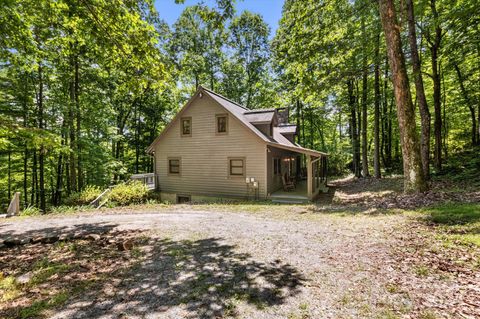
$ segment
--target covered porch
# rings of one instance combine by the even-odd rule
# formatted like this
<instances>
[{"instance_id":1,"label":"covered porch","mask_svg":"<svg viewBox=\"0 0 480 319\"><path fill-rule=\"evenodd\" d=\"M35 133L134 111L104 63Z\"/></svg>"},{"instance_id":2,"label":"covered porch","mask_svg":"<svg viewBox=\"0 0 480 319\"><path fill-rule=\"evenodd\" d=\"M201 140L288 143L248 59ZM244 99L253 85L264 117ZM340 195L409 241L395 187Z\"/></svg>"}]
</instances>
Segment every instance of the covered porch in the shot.
<instances>
[{"instance_id":1,"label":"covered porch","mask_svg":"<svg viewBox=\"0 0 480 319\"><path fill-rule=\"evenodd\" d=\"M327 181L327 154L299 147L285 147L269 147L269 157L273 163L273 169L266 170L270 176L268 180L270 184L268 197L274 202L289 203L305 203L314 200L322 192L328 192ZM279 158L281 162L280 168L276 164Z\"/></svg>"}]
</instances>

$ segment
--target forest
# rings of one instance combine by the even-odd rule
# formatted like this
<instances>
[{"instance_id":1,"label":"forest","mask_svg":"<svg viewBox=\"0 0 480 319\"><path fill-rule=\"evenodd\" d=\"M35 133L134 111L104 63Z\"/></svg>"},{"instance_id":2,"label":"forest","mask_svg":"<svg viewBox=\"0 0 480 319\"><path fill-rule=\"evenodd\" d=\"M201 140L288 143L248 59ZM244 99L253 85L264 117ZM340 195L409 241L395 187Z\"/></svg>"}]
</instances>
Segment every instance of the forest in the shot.
<instances>
[{"instance_id":1,"label":"forest","mask_svg":"<svg viewBox=\"0 0 480 319\"><path fill-rule=\"evenodd\" d=\"M300 145L329 153L329 175L340 176L350 173L363 178L405 173L405 191L425 191L428 187L428 179L443 172L445 162L452 155L480 144L480 7L475 0L379 0L285 0L278 29L274 35L261 15L249 11L237 12L235 1L217 0L213 6L200 1L184 10L173 25L167 24L150 0L3 0L0 12L0 210L5 209L14 192L22 192L22 206L35 206L43 211L62 204L66 198L90 185L105 187L125 180L133 173L153 172L153 159L144 151L200 84L250 108L290 107L291 120L298 124Z\"/></svg>"}]
</instances>

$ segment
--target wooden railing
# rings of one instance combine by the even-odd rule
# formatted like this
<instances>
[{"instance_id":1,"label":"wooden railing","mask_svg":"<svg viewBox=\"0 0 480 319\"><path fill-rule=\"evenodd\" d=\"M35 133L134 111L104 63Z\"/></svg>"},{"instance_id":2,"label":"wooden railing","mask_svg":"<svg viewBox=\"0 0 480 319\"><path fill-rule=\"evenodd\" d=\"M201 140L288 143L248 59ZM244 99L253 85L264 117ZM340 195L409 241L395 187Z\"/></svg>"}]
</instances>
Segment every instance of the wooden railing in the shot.
<instances>
[{"instance_id":1,"label":"wooden railing","mask_svg":"<svg viewBox=\"0 0 480 319\"><path fill-rule=\"evenodd\" d=\"M155 174L153 173L146 173L144 174L137 174L131 175L130 179L133 180L137 180L142 182L150 189L155 189Z\"/></svg>"},{"instance_id":2,"label":"wooden railing","mask_svg":"<svg viewBox=\"0 0 480 319\"><path fill-rule=\"evenodd\" d=\"M105 199L102 203L102 199L111 191L111 186L104 191L94 200L89 205L97 208L101 208L108 200L109 199Z\"/></svg>"}]
</instances>

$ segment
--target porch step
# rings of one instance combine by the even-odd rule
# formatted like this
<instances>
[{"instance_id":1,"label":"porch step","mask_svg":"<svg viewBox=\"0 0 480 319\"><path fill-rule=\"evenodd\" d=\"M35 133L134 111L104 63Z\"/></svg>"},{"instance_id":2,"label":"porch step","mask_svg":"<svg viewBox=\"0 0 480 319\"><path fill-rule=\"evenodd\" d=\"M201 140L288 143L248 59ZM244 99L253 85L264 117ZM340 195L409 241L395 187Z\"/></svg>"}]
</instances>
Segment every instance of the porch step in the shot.
<instances>
[{"instance_id":1,"label":"porch step","mask_svg":"<svg viewBox=\"0 0 480 319\"><path fill-rule=\"evenodd\" d=\"M292 196L286 195L271 195L270 200L274 203L281 203L298 204L302 204L309 203L309 201L307 197L295 195L290 195Z\"/></svg>"},{"instance_id":2,"label":"porch step","mask_svg":"<svg viewBox=\"0 0 480 319\"><path fill-rule=\"evenodd\" d=\"M287 204L306 204L310 202L307 200L289 199L272 199L272 203Z\"/></svg>"}]
</instances>

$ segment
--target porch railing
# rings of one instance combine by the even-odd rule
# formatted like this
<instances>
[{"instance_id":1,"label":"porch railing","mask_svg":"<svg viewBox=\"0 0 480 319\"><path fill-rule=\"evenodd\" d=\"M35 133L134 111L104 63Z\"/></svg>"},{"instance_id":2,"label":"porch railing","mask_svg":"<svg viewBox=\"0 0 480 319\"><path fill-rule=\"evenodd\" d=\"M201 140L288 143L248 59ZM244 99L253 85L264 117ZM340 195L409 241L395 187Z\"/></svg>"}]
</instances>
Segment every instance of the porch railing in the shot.
<instances>
[{"instance_id":1,"label":"porch railing","mask_svg":"<svg viewBox=\"0 0 480 319\"><path fill-rule=\"evenodd\" d=\"M143 174L137 174L131 175L130 179L132 180L136 180L140 181L144 184L150 189L155 189L155 174L153 173L147 173Z\"/></svg>"}]
</instances>

